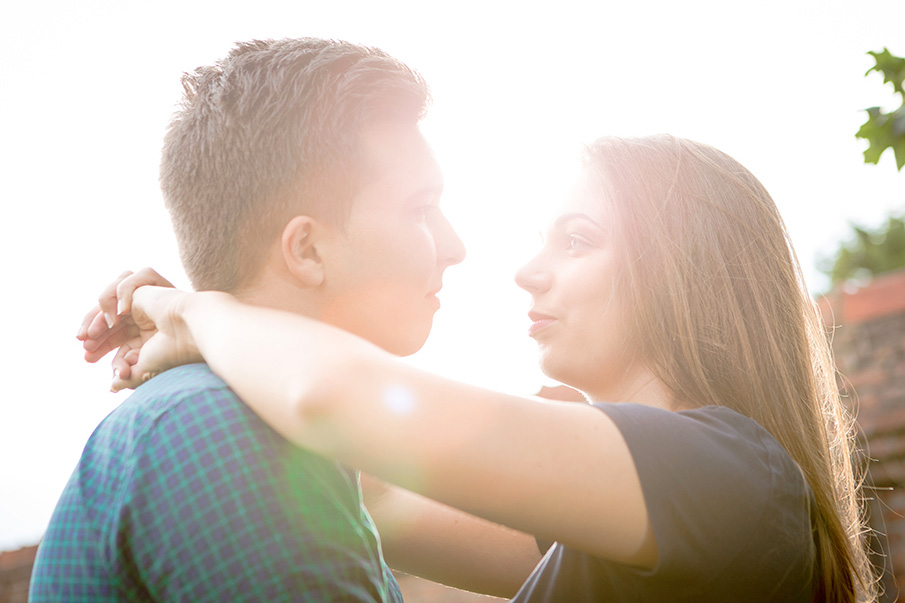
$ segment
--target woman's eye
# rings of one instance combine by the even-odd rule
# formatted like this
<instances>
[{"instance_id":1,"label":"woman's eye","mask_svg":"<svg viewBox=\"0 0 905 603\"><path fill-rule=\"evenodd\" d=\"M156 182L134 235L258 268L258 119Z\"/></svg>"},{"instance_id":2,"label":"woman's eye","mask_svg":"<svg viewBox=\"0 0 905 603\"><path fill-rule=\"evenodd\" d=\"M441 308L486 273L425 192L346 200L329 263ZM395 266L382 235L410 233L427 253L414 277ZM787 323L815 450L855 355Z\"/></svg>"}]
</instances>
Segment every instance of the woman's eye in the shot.
<instances>
[{"instance_id":1,"label":"woman's eye","mask_svg":"<svg viewBox=\"0 0 905 603\"><path fill-rule=\"evenodd\" d=\"M590 242L583 237L571 233L568 237L568 248L571 250L577 250L586 248L590 246Z\"/></svg>"}]
</instances>

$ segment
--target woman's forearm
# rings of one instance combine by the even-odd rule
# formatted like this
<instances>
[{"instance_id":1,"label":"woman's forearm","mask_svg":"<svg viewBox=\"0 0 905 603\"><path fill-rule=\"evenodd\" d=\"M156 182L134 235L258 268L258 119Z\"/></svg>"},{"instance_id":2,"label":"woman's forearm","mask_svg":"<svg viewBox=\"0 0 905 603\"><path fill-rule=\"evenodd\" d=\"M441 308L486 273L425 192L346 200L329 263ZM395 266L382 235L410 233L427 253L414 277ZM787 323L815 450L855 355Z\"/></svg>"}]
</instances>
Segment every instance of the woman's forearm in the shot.
<instances>
[{"instance_id":1,"label":"woman's forearm","mask_svg":"<svg viewBox=\"0 0 905 603\"><path fill-rule=\"evenodd\" d=\"M340 394L334 390L338 380L346 379L356 358L386 354L373 345L349 333L315 320L287 312L247 305L226 294L206 293L191 295L181 314L196 346L213 371L226 381L239 397L275 429L291 441L326 454L332 446L305 425L317 411L318 405Z\"/></svg>"}]
</instances>

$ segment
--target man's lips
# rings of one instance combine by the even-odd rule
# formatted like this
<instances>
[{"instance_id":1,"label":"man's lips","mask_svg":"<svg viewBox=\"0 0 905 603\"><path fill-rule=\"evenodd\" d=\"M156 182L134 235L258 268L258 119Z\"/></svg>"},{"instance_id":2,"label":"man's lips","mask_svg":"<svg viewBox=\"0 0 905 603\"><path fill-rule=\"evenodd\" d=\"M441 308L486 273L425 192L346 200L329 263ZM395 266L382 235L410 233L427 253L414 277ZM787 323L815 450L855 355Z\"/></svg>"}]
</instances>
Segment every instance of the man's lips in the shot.
<instances>
[{"instance_id":1,"label":"man's lips","mask_svg":"<svg viewBox=\"0 0 905 603\"><path fill-rule=\"evenodd\" d=\"M536 333L552 324L556 320L554 317L534 311L530 311L528 314L531 324L529 328L529 336L535 335Z\"/></svg>"}]
</instances>

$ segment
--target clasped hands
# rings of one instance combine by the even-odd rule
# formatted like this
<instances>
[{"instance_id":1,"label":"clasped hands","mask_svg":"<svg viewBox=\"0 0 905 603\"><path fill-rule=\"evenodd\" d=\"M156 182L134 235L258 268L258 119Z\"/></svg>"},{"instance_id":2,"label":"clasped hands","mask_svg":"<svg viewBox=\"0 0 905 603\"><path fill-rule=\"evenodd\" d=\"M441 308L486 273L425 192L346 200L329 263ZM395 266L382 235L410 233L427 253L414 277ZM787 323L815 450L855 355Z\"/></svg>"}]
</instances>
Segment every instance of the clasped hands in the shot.
<instances>
[{"instance_id":1,"label":"clasped hands","mask_svg":"<svg viewBox=\"0 0 905 603\"><path fill-rule=\"evenodd\" d=\"M113 370L112 391L136 387L159 373L176 366L203 361L182 315L194 294L180 291L153 269L145 268L135 273L125 272L105 288L98 299L98 304L87 313L81 324L77 337L83 344L86 361L94 363L115 350L112 365Z\"/></svg>"}]
</instances>

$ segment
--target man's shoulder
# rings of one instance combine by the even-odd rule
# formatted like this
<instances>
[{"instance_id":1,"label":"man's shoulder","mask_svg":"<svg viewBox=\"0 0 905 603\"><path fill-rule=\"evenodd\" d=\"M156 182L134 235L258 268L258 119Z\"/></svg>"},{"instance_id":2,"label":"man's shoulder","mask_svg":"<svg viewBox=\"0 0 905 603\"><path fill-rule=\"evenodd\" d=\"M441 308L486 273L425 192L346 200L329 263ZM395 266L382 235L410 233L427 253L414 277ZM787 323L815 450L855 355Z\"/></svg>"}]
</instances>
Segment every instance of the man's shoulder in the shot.
<instances>
[{"instance_id":1,"label":"man's shoulder","mask_svg":"<svg viewBox=\"0 0 905 603\"><path fill-rule=\"evenodd\" d=\"M235 457L245 464L294 462L299 470L305 465L309 471L324 465L332 472L336 472L335 463L293 445L260 418L205 364L192 364L169 370L144 383L125 401L101 422L92 435L85 450L85 454L98 454L106 457L123 455L134 463L141 459L202 455L215 451L218 458Z\"/></svg>"},{"instance_id":2,"label":"man's shoulder","mask_svg":"<svg viewBox=\"0 0 905 603\"><path fill-rule=\"evenodd\" d=\"M178 475L184 482L190 473L194 480L220 479L225 476L235 480L243 468L255 467L257 472L266 467L278 472L287 467L300 474L323 473L328 480L346 479L335 462L324 459L291 444L270 427L239 399L231 389L204 364L195 364L169 370L145 383L98 425L83 450L78 471L102 474L104 480L151 480L150 474Z\"/></svg>"},{"instance_id":3,"label":"man's shoulder","mask_svg":"<svg viewBox=\"0 0 905 603\"><path fill-rule=\"evenodd\" d=\"M103 452L130 453L147 444L147 438L155 433L159 436L173 431L169 426L178 425L185 429L199 428L209 432L223 425L235 424L234 418L251 412L220 378L213 374L205 364L192 364L168 370L138 387L132 395L116 408L97 426L86 447L85 454Z\"/></svg>"},{"instance_id":4,"label":"man's shoulder","mask_svg":"<svg viewBox=\"0 0 905 603\"><path fill-rule=\"evenodd\" d=\"M164 404L185 398L217 392L226 392L230 396L235 397L225 382L211 371L207 364L197 363L173 368L162 373L138 387L128 400L147 404L153 402Z\"/></svg>"},{"instance_id":5,"label":"man's shoulder","mask_svg":"<svg viewBox=\"0 0 905 603\"><path fill-rule=\"evenodd\" d=\"M138 387L104 422L128 420L134 429L145 421L154 422L166 414L186 412L194 405L214 405L232 401L236 404L242 403L224 381L215 375L206 364L192 364L168 370Z\"/></svg>"}]
</instances>

